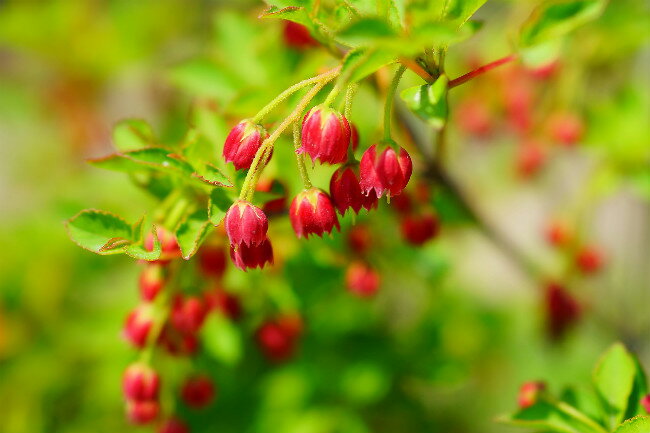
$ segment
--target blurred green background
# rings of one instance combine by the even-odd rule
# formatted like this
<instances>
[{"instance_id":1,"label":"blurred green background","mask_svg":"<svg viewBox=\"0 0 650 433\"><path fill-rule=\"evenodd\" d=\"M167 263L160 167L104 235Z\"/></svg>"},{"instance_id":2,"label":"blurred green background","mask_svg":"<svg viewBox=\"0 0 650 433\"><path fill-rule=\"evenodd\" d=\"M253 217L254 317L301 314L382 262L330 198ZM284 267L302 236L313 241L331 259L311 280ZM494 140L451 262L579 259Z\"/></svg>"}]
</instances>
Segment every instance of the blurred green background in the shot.
<instances>
[{"instance_id":1,"label":"blurred green background","mask_svg":"<svg viewBox=\"0 0 650 433\"><path fill-rule=\"evenodd\" d=\"M607 252L607 269L595 276L574 280L572 290L586 308L582 321L559 343L546 339L540 288L476 229L450 218L440 237L419 250L400 243L394 215L385 209L361 218L383 239L372 258L384 278L380 295L368 303L352 297L342 288L342 236L296 244L285 220L272 229L281 240L277 254L287 253L270 284L261 273L241 274L230 268L226 282L243 295L261 291L289 293L309 324L297 358L281 366L267 366L243 329L243 359L230 365L205 356L195 361L214 376L220 391L211 410L195 413L177 408L196 431L280 433L371 432L511 432L492 418L513 408L521 381L543 378L554 388L586 382L597 355L614 341L623 340L650 368L650 174L648 170L650 100L647 2L615 0L598 20L585 26L562 48L562 77L549 85L558 106L571 106L587 119L587 134L582 148L552 159L541 178L522 183L511 171L514 140L503 137L487 146L470 142L460 131L450 130L453 157L450 169L491 222L531 260L553 271L561 265L540 234L548 217L577 210L576 225ZM149 120L163 144L181 140L192 118L191 105L225 114L213 127L217 141L240 116L250 115L285 88L333 61L323 49L301 54L283 47L280 22L256 19L263 7L259 2L194 0L0 1L0 399L0 433L137 431L125 423L120 380L123 369L136 355L119 336L123 318L137 302L137 266L124 256L98 257L75 246L67 237L63 222L85 207L110 210L134 220L155 204L152 198L130 184L126 176L88 166L84 159L112 153L111 128L120 118L135 117ZM509 53L509 36L502 30L507 23L522 21L533 2L491 1L478 14L487 23L481 33L449 53L449 74L461 75L474 53L485 62ZM369 87L362 87L352 114L366 146L377 136L381 105ZM452 97L452 104L476 90L470 85ZM323 188L328 175L316 176Z\"/></svg>"}]
</instances>

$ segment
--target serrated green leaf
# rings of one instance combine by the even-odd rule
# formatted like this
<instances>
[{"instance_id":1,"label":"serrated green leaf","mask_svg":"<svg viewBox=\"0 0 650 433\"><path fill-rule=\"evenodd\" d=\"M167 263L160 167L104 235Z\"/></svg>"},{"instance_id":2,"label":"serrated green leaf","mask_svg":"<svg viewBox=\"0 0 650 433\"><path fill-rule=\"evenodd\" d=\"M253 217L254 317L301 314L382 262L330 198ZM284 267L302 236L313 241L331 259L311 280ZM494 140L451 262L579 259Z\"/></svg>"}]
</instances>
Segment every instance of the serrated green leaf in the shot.
<instances>
[{"instance_id":1,"label":"serrated green leaf","mask_svg":"<svg viewBox=\"0 0 650 433\"><path fill-rule=\"evenodd\" d=\"M445 75L441 75L433 84L428 84L405 89L400 95L408 107L412 111L424 120L435 129L441 129L445 124L448 116L447 95L447 88L448 80Z\"/></svg>"},{"instance_id":2,"label":"serrated green leaf","mask_svg":"<svg viewBox=\"0 0 650 433\"><path fill-rule=\"evenodd\" d=\"M522 26L520 33L520 39L519 44L523 47L528 47L553 39L561 37L583 24L598 17L602 12L606 4L606 0L551 0L546 1L536 8Z\"/></svg>"},{"instance_id":3,"label":"serrated green leaf","mask_svg":"<svg viewBox=\"0 0 650 433\"><path fill-rule=\"evenodd\" d=\"M292 21L303 25L310 29L313 29L313 22L304 7L292 6L283 7L283 8L276 6L271 6L260 15L259 18L274 18Z\"/></svg>"},{"instance_id":4,"label":"serrated green leaf","mask_svg":"<svg viewBox=\"0 0 650 433\"><path fill-rule=\"evenodd\" d=\"M78 245L83 248L98 254L104 255L115 254L123 252L124 248L132 243L133 234L131 226L123 219L118 216L107 212L96 210L84 210L69 220L66 224L67 231L71 239Z\"/></svg>"},{"instance_id":5,"label":"serrated green leaf","mask_svg":"<svg viewBox=\"0 0 650 433\"><path fill-rule=\"evenodd\" d=\"M404 25L404 19L405 7L404 0L378 0L377 5L380 15L386 18L392 27L399 30L403 29Z\"/></svg>"},{"instance_id":6,"label":"serrated green leaf","mask_svg":"<svg viewBox=\"0 0 650 433\"><path fill-rule=\"evenodd\" d=\"M650 433L650 416L638 416L633 418L626 421L617 427L614 433Z\"/></svg>"},{"instance_id":7,"label":"serrated green leaf","mask_svg":"<svg viewBox=\"0 0 650 433\"><path fill-rule=\"evenodd\" d=\"M124 152L143 148L153 146L155 143L154 133L150 125L142 119L126 119L117 123L113 129L113 141L115 146L119 151Z\"/></svg>"},{"instance_id":8,"label":"serrated green leaf","mask_svg":"<svg viewBox=\"0 0 650 433\"><path fill-rule=\"evenodd\" d=\"M154 242L153 251L148 251L144 246L145 235L139 235L139 239L134 240L133 244L127 246L124 251L127 255L139 260L154 261L159 259L162 251L160 242L155 227L151 225L150 232L153 236ZM144 217L139 221L145 221Z\"/></svg>"},{"instance_id":9,"label":"serrated green leaf","mask_svg":"<svg viewBox=\"0 0 650 433\"><path fill-rule=\"evenodd\" d=\"M233 183L223 172L213 165L209 163L198 164L198 167L201 167L199 172L193 173L193 176L208 184L213 186L224 187L233 187Z\"/></svg>"},{"instance_id":10,"label":"serrated green leaf","mask_svg":"<svg viewBox=\"0 0 650 433\"><path fill-rule=\"evenodd\" d=\"M616 343L609 349L605 353L599 360L593 373L593 380L597 390L603 401L607 403L608 413L617 416L618 422L622 421L627 408L628 400L633 388L636 371L636 364L634 358L621 343Z\"/></svg>"},{"instance_id":11,"label":"serrated green leaf","mask_svg":"<svg viewBox=\"0 0 650 433\"><path fill-rule=\"evenodd\" d=\"M241 360L242 352L242 338L240 330L229 320L222 315L214 313L210 315L206 321L202 329L202 341L205 345L205 349L215 358L227 365L235 365Z\"/></svg>"},{"instance_id":12,"label":"serrated green leaf","mask_svg":"<svg viewBox=\"0 0 650 433\"><path fill-rule=\"evenodd\" d=\"M218 188L214 188L210 194L208 208L208 214L210 222L215 226L220 225L227 211L233 203L233 200L224 189Z\"/></svg>"},{"instance_id":13,"label":"serrated green leaf","mask_svg":"<svg viewBox=\"0 0 650 433\"><path fill-rule=\"evenodd\" d=\"M175 234L182 253L182 257L187 260L195 254L202 243L213 228L208 217L207 210L200 210L187 216L185 220L179 224Z\"/></svg>"},{"instance_id":14,"label":"serrated green leaf","mask_svg":"<svg viewBox=\"0 0 650 433\"><path fill-rule=\"evenodd\" d=\"M168 149L157 147L151 147L118 154L110 155L106 157L88 160L90 164L101 168L128 173L140 171L148 168L179 175L190 176L195 172L192 166L188 163L179 155L172 154Z\"/></svg>"}]
</instances>

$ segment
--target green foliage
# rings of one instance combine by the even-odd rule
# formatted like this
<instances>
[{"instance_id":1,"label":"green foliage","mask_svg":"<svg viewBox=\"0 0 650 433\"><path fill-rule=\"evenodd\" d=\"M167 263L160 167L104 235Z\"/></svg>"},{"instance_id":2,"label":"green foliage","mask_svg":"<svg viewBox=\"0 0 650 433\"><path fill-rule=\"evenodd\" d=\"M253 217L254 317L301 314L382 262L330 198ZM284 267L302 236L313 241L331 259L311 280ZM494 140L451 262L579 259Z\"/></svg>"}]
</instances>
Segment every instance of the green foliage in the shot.
<instances>
[{"instance_id":1,"label":"green foliage","mask_svg":"<svg viewBox=\"0 0 650 433\"><path fill-rule=\"evenodd\" d=\"M409 108L416 114L428 123L434 129L439 130L444 127L447 120L448 112L447 94L448 90L448 80L445 75L441 75L434 83L402 90L401 97Z\"/></svg>"}]
</instances>

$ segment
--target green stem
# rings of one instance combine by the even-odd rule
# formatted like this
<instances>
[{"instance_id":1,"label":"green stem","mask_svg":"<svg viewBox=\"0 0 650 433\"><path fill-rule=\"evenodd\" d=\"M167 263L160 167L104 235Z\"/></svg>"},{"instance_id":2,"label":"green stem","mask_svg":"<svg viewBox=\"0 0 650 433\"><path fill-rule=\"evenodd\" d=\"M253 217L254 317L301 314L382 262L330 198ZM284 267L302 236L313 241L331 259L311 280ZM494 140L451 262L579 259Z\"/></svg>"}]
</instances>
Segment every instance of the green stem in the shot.
<instances>
[{"instance_id":1,"label":"green stem","mask_svg":"<svg viewBox=\"0 0 650 433\"><path fill-rule=\"evenodd\" d=\"M387 140L391 140L391 122L392 108L395 94L400 80L402 76L406 69L406 66L400 65L393 78L388 90L386 97L384 115L384 138Z\"/></svg>"},{"instance_id":2,"label":"green stem","mask_svg":"<svg viewBox=\"0 0 650 433\"><path fill-rule=\"evenodd\" d=\"M174 230L191 204L187 197L183 195L184 190L179 190L181 193L175 202L170 210L165 217L163 224L165 227L171 230Z\"/></svg>"},{"instance_id":3,"label":"green stem","mask_svg":"<svg viewBox=\"0 0 650 433\"><path fill-rule=\"evenodd\" d=\"M333 102L340 92L341 90L341 85L340 81L335 84L335 85L324 101L323 105L329 107Z\"/></svg>"},{"instance_id":4,"label":"green stem","mask_svg":"<svg viewBox=\"0 0 650 433\"><path fill-rule=\"evenodd\" d=\"M301 144L300 135L300 122L295 122L293 126L294 147L296 151L295 153L298 169L304 185L305 189L311 189L312 185L308 175L304 159L304 154L298 153Z\"/></svg>"},{"instance_id":5,"label":"green stem","mask_svg":"<svg viewBox=\"0 0 650 433\"><path fill-rule=\"evenodd\" d=\"M312 84L314 84L324 79L331 71L330 71L302 81L291 86L281 93L274 99L257 113L251 120L252 122L257 124L261 122L261 120L278 106L284 100L297 91Z\"/></svg>"},{"instance_id":6,"label":"green stem","mask_svg":"<svg viewBox=\"0 0 650 433\"><path fill-rule=\"evenodd\" d=\"M262 144L256 154L250 168L244 181L240 195L240 199L244 200L251 197L255 186L251 183L259 177L263 168L262 161L263 157L267 151L272 149L275 142L280 136L293 122L298 121L300 116L310 102L328 82L337 77L340 72L341 67L339 66L319 76L319 80L313 88L309 90L290 114Z\"/></svg>"}]
</instances>

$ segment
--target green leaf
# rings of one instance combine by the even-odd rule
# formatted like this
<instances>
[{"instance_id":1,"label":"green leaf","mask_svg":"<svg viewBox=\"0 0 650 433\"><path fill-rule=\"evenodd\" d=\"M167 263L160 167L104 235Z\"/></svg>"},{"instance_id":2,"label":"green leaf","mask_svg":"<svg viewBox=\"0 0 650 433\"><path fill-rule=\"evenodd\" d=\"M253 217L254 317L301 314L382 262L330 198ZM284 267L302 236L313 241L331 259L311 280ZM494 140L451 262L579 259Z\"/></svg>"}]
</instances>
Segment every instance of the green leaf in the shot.
<instances>
[{"instance_id":1,"label":"green leaf","mask_svg":"<svg viewBox=\"0 0 650 433\"><path fill-rule=\"evenodd\" d=\"M132 227L123 219L113 214L107 212L96 210L84 210L66 222L66 227L70 238L78 245L83 248L98 254L104 255L122 253L125 247L131 244L133 236Z\"/></svg>"},{"instance_id":2,"label":"green leaf","mask_svg":"<svg viewBox=\"0 0 650 433\"><path fill-rule=\"evenodd\" d=\"M224 187L233 187L233 183L223 172L213 165L209 163L199 164L198 166L202 168L197 172L192 175L204 182L213 186Z\"/></svg>"},{"instance_id":3,"label":"green leaf","mask_svg":"<svg viewBox=\"0 0 650 433\"><path fill-rule=\"evenodd\" d=\"M177 66L169 72L169 79L177 86L193 94L203 97L212 97L222 102L229 101L235 96L240 85L240 80L233 76L228 74L225 70L209 60L198 59L187 62Z\"/></svg>"},{"instance_id":4,"label":"green leaf","mask_svg":"<svg viewBox=\"0 0 650 433\"><path fill-rule=\"evenodd\" d=\"M408 88L401 92L401 97L405 102L408 108L436 129L442 128L445 124L448 116L447 95L447 88L448 80L445 75L441 75L433 84L429 84Z\"/></svg>"},{"instance_id":5,"label":"green leaf","mask_svg":"<svg viewBox=\"0 0 650 433\"><path fill-rule=\"evenodd\" d=\"M566 419L565 415L549 403L543 401L539 401L533 406L520 410L513 415L499 418L498 421L504 423L516 426L547 431L562 433L584 433L577 429L570 421Z\"/></svg>"},{"instance_id":6,"label":"green leaf","mask_svg":"<svg viewBox=\"0 0 650 433\"><path fill-rule=\"evenodd\" d=\"M375 72L382 67L395 61L395 55L389 51L379 49L357 48L350 51L343 60L341 76L349 75L349 82L356 82Z\"/></svg>"},{"instance_id":7,"label":"green leaf","mask_svg":"<svg viewBox=\"0 0 650 433\"><path fill-rule=\"evenodd\" d=\"M633 418L626 421L617 427L614 433L650 433L650 416L638 416Z\"/></svg>"},{"instance_id":8,"label":"green leaf","mask_svg":"<svg viewBox=\"0 0 650 433\"><path fill-rule=\"evenodd\" d=\"M386 18L392 27L396 29L401 30L404 26L404 19L405 7L404 0L378 0L377 5L380 15Z\"/></svg>"},{"instance_id":9,"label":"green leaf","mask_svg":"<svg viewBox=\"0 0 650 433\"><path fill-rule=\"evenodd\" d=\"M617 417L618 422L622 421L627 408L629 397L632 391L636 374L636 363L634 358L621 343L616 343L609 349L605 353L599 360L593 373L593 381L600 396L607 405L608 412L613 414Z\"/></svg>"},{"instance_id":10,"label":"green leaf","mask_svg":"<svg viewBox=\"0 0 650 433\"><path fill-rule=\"evenodd\" d=\"M463 25L482 5L486 3L486 0L430 0L426 2L423 2L416 6L413 12L415 18L422 17L427 20L434 20L441 23L447 23L457 29Z\"/></svg>"},{"instance_id":11,"label":"green leaf","mask_svg":"<svg viewBox=\"0 0 650 433\"><path fill-rule=\"evenodd\" d=\"M520 33L520 46L524 47L528 47L553 39L561 37L583 24L598 17L602 12L606 4L606 0L552 0L546 1L536 8L522 26Z\"/></svg>"},{"instance_id":12,"label":"green leaf","mask_svg":"<svg viewBox=\"0 0 650 433\"><path fill-rule=\"evenodd\" d=\"M176 230L176 236L181 250L182 256L186 261L194 255L213 227L208 218L207 211L205 210L200 210L190 215L180 224Z\"/></svg>"},{"instance_id":13,"label":"green leaf","mask_svg":"<svg viewBox=\"0 0 650 433\"><path fill-rule=\"evenodd\" d=\"M180 175L189 177L194 173L194 169L182 156L171 153L168 149L157 147L150 147L119 154L115 154L101 158L88 160L89 164L102 168L117 171L130 173L140 171L148 168L172 174Z\"/></svg>"},{"instance_id":14,"label":"green leaf","mask_svg":"<svg viewBox=\"0 0 650 433\"><path fill-rule=\"evenodd\" d=\"M154 261L159 259L162 251L160 242L155 227L150 227L150 233L152 233L154 241L154 247L152 251L148 251L144 246L145 235L141 235L135 242L138 242L127 246L124 252L129 256L139 260ZM144 222L144 218L140 220Z\"/></svg>"},{"instance_id":15,"label":"green leaf","mask_svg":"<svg viewBox=\"0 0 650 433\"><path fill-rule=\"evenodd\" d=\"M366 17L352 23L352 24L340 31L336 39L347 45L354 46L376 46L383 40L392 39L398 35L391 25L385 20L378 17Z\"/></svg>"},{"instance_id":16,"label":"green leaf","mask_svg":"<svg viewBox=\"0 0 650 433\"><path fill-rule=\"evenodd\" d=\"M124 152L143 148L151 146L155 144L155 140L152 128L148 123L140 119L126 119L117 123L113 130L113 141L115 146L119 151Z\"/></svg>"},{"instance_id":17,"label":"green leaf","mask_svg":"<svg viewBox=\"0 0 650 433\"><path fill-rule=\"evenodd\" d=\"M229 209L233 202L232 198L228 195L226 191L220 188L214 188L210 194L208 208L208 214L210 222L215 226L219 225L223 220L228 209Z\"/></svg>"},{"instance_id":18,"label":"green leaf","mask_svg":"<svg viewBox=\"0 0 650 433\"><path fill-rule=\"evenodd\" d=\"M314 25L312 20L304 7L292 6L283 7L283 8L276 6L271 6L260 15L259 18L277 18L292 21L303 25L310 29L313 29Z\"/></svg>"},{"instance_id":19,"label":"green leaf","mask_svg":"<svg viewBox=\"0 0 650 433\"><path fill-rule=\"evenodd\" d=\"M204 325L202 331L202 338L201 340L204 344L207 351L217 359L228 365L235 365L241 360L242 354L242 338L241 333L237 327L229 320L220 314L214 313L209 316Z\"/></svg>"}]
</instances>

